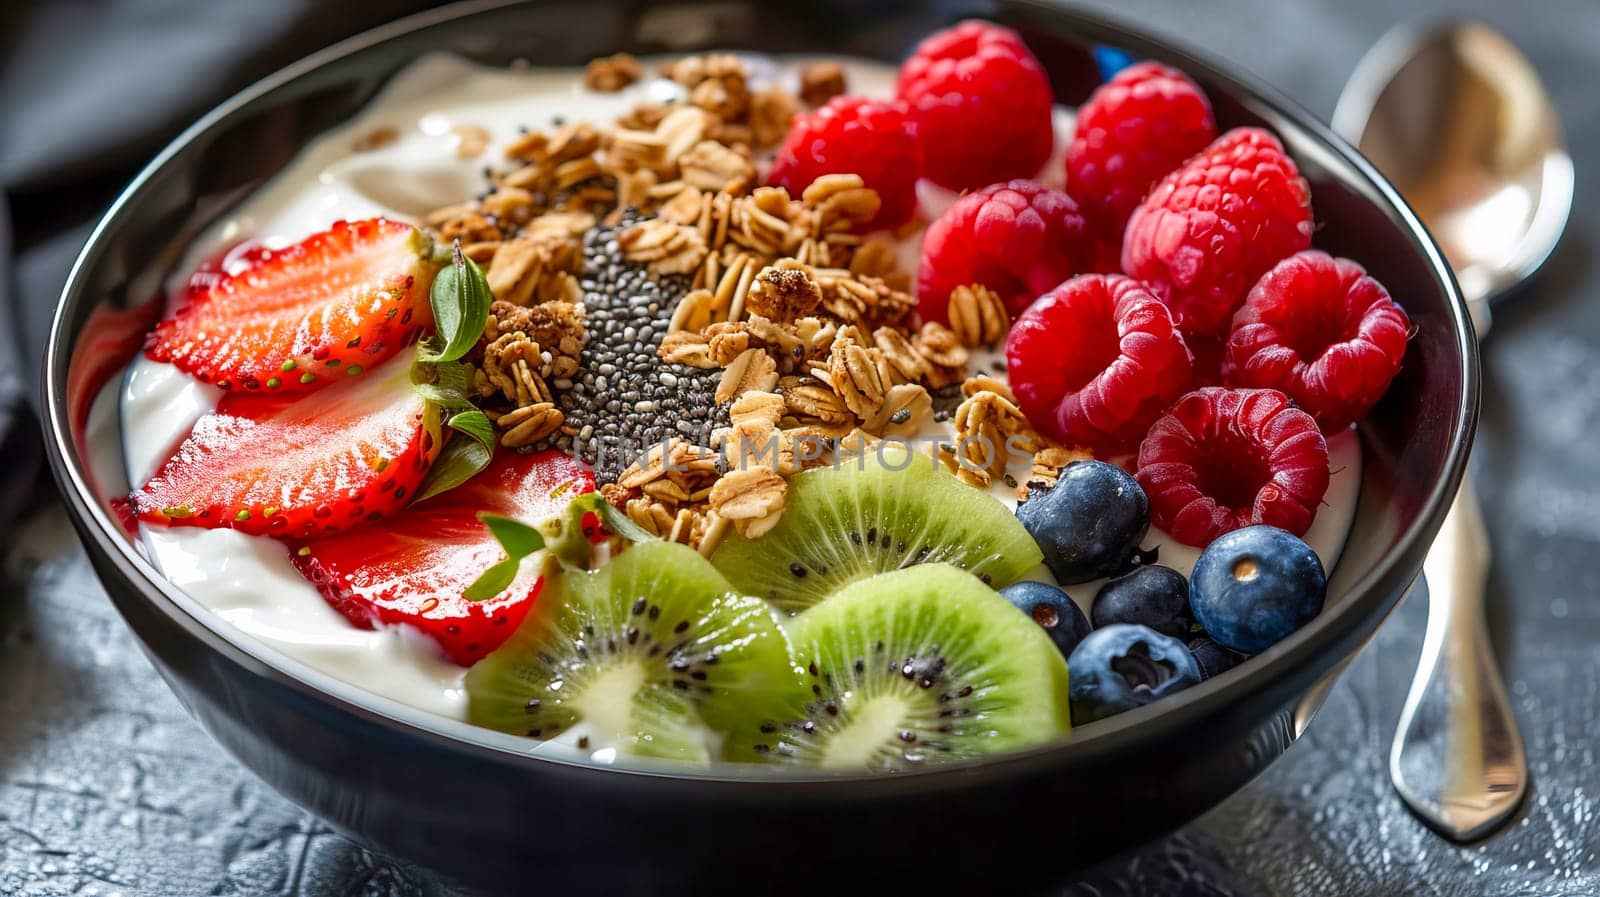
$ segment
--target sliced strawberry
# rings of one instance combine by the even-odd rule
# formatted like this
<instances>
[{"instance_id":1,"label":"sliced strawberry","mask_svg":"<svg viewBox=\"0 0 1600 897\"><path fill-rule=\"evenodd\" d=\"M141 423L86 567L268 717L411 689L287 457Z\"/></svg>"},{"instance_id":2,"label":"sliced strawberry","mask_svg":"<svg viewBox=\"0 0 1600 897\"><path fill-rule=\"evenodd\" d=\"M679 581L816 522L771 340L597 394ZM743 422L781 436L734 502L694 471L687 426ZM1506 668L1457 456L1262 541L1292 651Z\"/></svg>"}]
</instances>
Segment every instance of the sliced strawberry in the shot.
<instances>
[{"instance_id":1,"label":"sliced strawberry","mask_svg":"<svg viewBox=\"0 0 1600 897\"><path fill-rule=\"evenodd\" d=\"M573 496L593 489L593 478L579 462L555 451L532 455L502 452L490 466L462 485L374 524L334 537L312 541L294 548L292 559L302 574L316 586L333 606L360 627L402 623L413 625L437 640L450 660L465 666L488 654L516 630L541 589L542 581L534 563L525 561L516 580L498 596L481 602L467 601L462 594L477 577L505 556L498 543L476 516L482 510L535 523L559 514Z\"/></svg>"},{"instance_id":2,"label":"sliced strawberry","mask_svg":"<svg viewBox=\"0 0 1600 897\"><path fill-rule=\"evenodd\" d=\"M377 218L354 222L338 221L329 229L279 251L252 247L216 271L201 271L191 280L189 302L155 327L145 348L150 358L173 364L201 380L228 390L310 391L385 360L413 341L432 323L428 292L435 269L430 240L410 224Z\"/></svg>"},{"instance_id":3,"label":"sliced strawberry","mask_svg":"<svg viewBox=\"0 0 1600 897\"><path fill-rule=\"evenodd\" d=\"M260 394L225 395L215 412L200 419L176 452L131 499L137 516L146 522L177 526L232 527L248 533L294 536L329 534L400 508L415 491L442 445L437 410L412 388L409 359L398 359L378 370L302 397Z\"/></svg>"}]
</instances>

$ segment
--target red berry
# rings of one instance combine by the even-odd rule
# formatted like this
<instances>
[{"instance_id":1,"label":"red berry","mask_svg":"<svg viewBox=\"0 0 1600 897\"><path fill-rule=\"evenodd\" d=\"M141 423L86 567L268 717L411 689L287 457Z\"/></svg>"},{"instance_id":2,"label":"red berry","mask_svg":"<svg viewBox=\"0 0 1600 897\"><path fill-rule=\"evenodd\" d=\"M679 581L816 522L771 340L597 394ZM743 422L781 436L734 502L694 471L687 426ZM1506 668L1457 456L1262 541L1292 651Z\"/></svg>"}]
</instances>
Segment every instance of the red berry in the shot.
<instances>
[{"instance_id":1,"label":"red berry","mask_svg":"<svg viewBox=\"0 0 1600 897\"><path fill-rule=\"evenodd\" d=\"M923 237L917 291L920 311L924 319L946 322L949 293L959 286L981 283L1000 295L1013 315L1020 313L1039 295L1077 273L1089 270L1092 247L1086 235L1086 224L1072 199L1064 192L1026 179L993 185L960 198L929 226Z\"/></svg>"},{"instance_id":2,"label":"red berry","mask_svg":"<svg viewBox=\"0 0 1600 897\"><path fill-rule=\"evenodd\" d=\"M298 571L318 589L332 606L362 629L386 625L411 625L436 640L450 661L468 666L496 648L518 628L543 586L539 566L529 561L505 590L486 601L470 601L462 594L486 569L505 558L504 550L477 515L485 511L537 524L564 511L573 497L593 489L593 477L579 462L553 450L527 456L504 450L485 469L457 487L405 509L385 519L296 547L291 558Z\"/></svg>"},{"instance_id":3,"label":"red berry","mask_svg":"<svg viewBox=\"0 0 1600 897\"><path fill-rule=\"evenodd\" d=\"M335 384L309 394L231 392L225 396L212 414L205 415L151 479L130 496L139 519L157 525L237 529L253 535L316 537L355 527L405 506L423 481L442 445L437 410L413 387L410 361L399 359L375 371L343 374Z\"/></svg>"},{"instance_id":4,"label":"red berry","mask_svg":"<svg viewBox=\"0 0 1600 897\"><path fill-rule=\"evenodd\" d=\"M186 291L189 302L155 327L146 344L150 358L170 363L201 380L233 392L308 392L339 381L341 370L370 368L402 350L433 325L428 290L436 268L432 242L412 225L381 218L336 222L328 229L280 250L245 245L195 272Z\"/></svg>"},{"instance_id":5,"label":"red berry","mask_svg":"<svg viewBox=\"0 0 1600 897\"><path fill-rule=\"evenodd\" d=\"M1232 315L1251 286L1280 259L1308 247L1312 229L1309 187L1274 136L1258 128L1238 128L1227 133L1161 181L1133 212L1124 235L1122 266L1126 274L1146 282L1173 312L1185 334L1225 334Z\"/></svg>"},{"instance_id":6,"label":"red berry","mask_svg":"<svg viewBox=\"0 0 1600 897\"><path fill-rule=\"evenodd\" d=\"M838 96L812 112L797 115L775 159L767 183L786 188L791 195L798 196L818 177L828 174L856 174L880 196L880 211L863 229L898 227L911 219L917 207L916 184L922 168L921 148L900 105L854 96Z\"/></svg>"},{"instance_id":7,"label":"red berry","mask_svg":"<svg viewBox=\"0 0 1600 897\"><path fill-rule=\"evenodd\" d=\"M925 38L900 68L897 93L905 102L923 148L925 177L953 190L973 189L1007 179L1034 176L1049 158L1054 141L1053 94L1042 66L1014 31L987 22L968 21Z\"/></svg>"},{"instance_id":8,"label":"red berry","mask_svg":"<svg viewBox=\"0 0 1600 897\"><path fill-rule=\"evenodd\" d=\"M1143 62L1127 68L1096 90L1077 113L1075 132L1066 157L1067 190L1095 223L1097 231L1119 241L1130 215L1156 181L1173 171L1216 139L1216 128L1210 104L1199 88L1183 73L1155 62Z\"/></svg>"},{"instance_id":9,"label":"red berry","mask_svg":"<svg viewBox=\"0 0 1600 897\"><path fill-rule=\"evenodd\" d=\"M1188 393L1152 425L1139 449L1136 477L1150 499L1153 522L1181 543L1202 548L1224 533L1249 525L1269 524L1301 537L1310 527L1330 480L1328 443L1310 415L1293 407L1287 396L1277 390L1207 387Z\"/></svg>"},{"instance_id":10,"label":"red berry","mask_svg":"<svg viewBox=\"0 0 1600 897\"><path fill-rule=\"evenodd\" d=\"M1410 321L1388 292L1357 263L1310 249L1278 262L1255 286L1234 318L1224 366L1225 382L1232 386L1269 387L1281 390L1315 418L1325 433L1337 432L1364 416L1384 393L1398 371L1405 352Z\"/></svg>"},{"instance_id":11,"label":"red berry","mask_svg":"<svg viewBox=\"0 0 1600 897\"><path fill-rule=\"evenodd\" d=\"M1187 389L1191 371L1188 352L1165 307L1141 284L1126 277L1097 275L1075 277L1035 301L1015 322L1006 344L1008 378L1023 411L1039 429L1061 442L1112 452L1132 448L1164 408Z\"/></svg>"}]
</instances>

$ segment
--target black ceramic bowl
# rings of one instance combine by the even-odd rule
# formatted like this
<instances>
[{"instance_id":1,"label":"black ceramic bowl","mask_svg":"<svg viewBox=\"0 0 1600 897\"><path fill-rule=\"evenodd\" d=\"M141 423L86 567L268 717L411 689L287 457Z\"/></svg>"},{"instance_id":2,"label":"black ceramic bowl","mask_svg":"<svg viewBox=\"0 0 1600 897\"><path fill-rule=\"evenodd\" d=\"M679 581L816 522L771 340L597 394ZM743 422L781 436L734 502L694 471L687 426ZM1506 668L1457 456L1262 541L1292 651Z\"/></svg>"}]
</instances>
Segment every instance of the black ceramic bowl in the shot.
<instances>
[{"instance_id":1,"label":"black ceramic bowl","mask_svg":"<svg viewBox=\"0 0 1600 897\"><path fill-rule=\"evenodd\" d=\"M107 589L161 672L195 717L223 746L281 792L361 842L493 889L520 892L679 892L728 886L821 893L872 883L907 892L991 887L1004 878L1050 881L1080 864L1184 823L1252 779L1299 734L1295 705L1368 637L1411 584L1463 470L1478 406L1477 358L1465 310L1441 254L1389 185L1313 117L1225 67L1117 25L1036 2L895 2L869 12L844 1L768 8L729 3L645 6L572 0L566 3L466 4L407 19L319 53L238 95L177 138L127 189L94 232L65 287L43 375L51 462L81 536ZM155 311L156 287L188 240L232 202L281 168L304 142L351 116L396 70L429 50L448 49L487 63L580 64L598 54L715 48L838 53L898 62L924 34L973 14L1018 28L1048 69L1059 101L1079 104L1099 82L1090 48L1104 43L1177 65L1195 77L1212 97L1221 126L1263 124L1280 135L1313 187L1320 248L1361 260L1405 306L1419 329L1395 387L1360 429L1365 459L1359 511L1322 616L1252 662L1163 702L1092 726L1056 744L971 765L892 776L771 776L767 770L622 770L527 755L525 743L378 699L298 664L227 627L169 584L135 549L94 478L91 452L120 456L118 433L88 429L89 407L99 387L132 357Z\"/></svg>"}]
</instances>

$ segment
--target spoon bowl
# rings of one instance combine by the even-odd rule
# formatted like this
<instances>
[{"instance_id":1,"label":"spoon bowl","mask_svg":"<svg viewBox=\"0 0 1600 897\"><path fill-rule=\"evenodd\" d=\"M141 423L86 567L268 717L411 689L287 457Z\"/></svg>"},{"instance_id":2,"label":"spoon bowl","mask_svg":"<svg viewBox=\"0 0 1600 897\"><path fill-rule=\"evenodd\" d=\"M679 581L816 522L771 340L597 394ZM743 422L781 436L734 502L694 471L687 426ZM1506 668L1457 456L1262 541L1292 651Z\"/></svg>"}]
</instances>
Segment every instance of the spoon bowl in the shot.
<instances>
[{"instance_id":1,"label":"spoon bowl","mask_svg":"<svg viewBox=\"0 0 1600 897\"><path fill-rule=\"evenodd\" d=\"M1465 20L1422 30L1393 31L1362 60L1341 97L1333 118L1334 130L1352 141L1393 182L1428 226L1447 257L1471 306L1480 337L1488 327L1487 303L1533 275L1553 251L1566 224L1573 201L1575 175L1557 114L1536 71L1524 56L1498 32L1480 23Z\"/></svg>"}]
</instances>

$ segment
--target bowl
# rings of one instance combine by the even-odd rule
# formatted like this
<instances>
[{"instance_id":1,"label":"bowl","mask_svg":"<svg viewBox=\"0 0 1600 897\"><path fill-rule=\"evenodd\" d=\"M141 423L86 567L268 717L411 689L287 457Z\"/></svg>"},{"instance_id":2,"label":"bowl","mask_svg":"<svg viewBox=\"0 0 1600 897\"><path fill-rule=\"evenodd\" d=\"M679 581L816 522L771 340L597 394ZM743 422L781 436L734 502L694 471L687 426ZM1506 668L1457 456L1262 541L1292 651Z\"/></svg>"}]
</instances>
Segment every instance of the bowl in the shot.
<instances>
[{"instance_id":1,"label":"bowl","mask_svg":"<svg viewBox=\"0 0 1600 897\"><path fill-rule=\"evenodd\" d=\"M1330 675L1368 639L1410 586L1463 472L1479 402L1477 355L1466 310L1440 251L1390 185L1315 118L1243 74L1126 26L1037 2L898 2L864 10L843 2L770 7L730 3L652 6L586 2L466 3L408 18L321 51L242 92L181 134L127 187L94 231L65 285L42 374L49 457L72 518L106 589L159 671L195 718L223 747L282 793L359 842L495 891L676 892L736 885L774 891L886 887L939 891L1058 880L1082 864L1174 828L1241 788L1293 743ZM97 395L137 351L159 308L160 285L187 243L226 208L283 166L304 142L353 115L401 66L441 48L496 66L521 58L572 66L621 49L642 53L716 48L843 54L897 62L924 34L974 14L1017 28L1046 66L1059 101L1078 105L1100 81L1092 49L1103 44L1179 66L1206 88L1221 126L1263 125L1277 132L1313 187L1320 248L1361 260L1401 301L1418 327L1403 370L1385 399L1359 428L1365 463L1356 520L1321 616L1258 658L1172 698L1077 731L1061 742L976 763L888 776L652 767L610 768L528 752L527 743L378 698L317 672L234 630L167 582L137 549L96 472L121 463L116 415L90 415Z\"/></svg>"}]
</instances>

